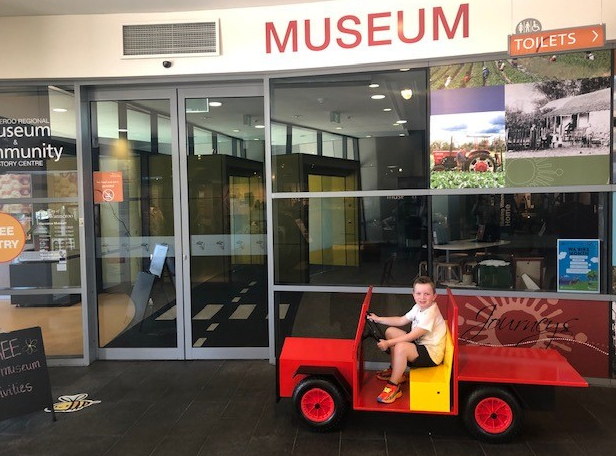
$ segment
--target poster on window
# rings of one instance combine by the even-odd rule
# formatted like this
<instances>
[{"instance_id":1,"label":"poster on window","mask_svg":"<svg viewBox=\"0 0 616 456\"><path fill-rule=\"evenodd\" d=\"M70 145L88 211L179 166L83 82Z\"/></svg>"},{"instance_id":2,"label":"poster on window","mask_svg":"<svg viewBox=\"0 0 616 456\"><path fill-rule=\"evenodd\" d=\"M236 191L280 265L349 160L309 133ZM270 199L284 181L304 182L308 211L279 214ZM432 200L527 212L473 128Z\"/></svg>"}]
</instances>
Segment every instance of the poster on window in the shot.
<instances>
[{"instance_id":1,"label":"poster on window","mask_svg":"<svg viewBox=\"0 0 616 456\"><path fill-rule=\"evenodd\" d=\"M557 291L563 291L585 293L599 293L599 269L600 265L599 248L599 239L558 239L557 255L558 253Z\"/></svg>"}]
</instances>

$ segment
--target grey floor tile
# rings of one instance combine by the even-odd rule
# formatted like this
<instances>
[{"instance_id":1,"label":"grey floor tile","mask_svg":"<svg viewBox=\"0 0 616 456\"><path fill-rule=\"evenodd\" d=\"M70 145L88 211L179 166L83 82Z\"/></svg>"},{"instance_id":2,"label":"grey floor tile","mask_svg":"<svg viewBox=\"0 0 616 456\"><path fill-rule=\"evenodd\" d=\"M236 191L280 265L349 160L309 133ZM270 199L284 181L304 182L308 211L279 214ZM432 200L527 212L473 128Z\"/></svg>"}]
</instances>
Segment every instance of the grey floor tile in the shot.
<instances>
[{"instance_id":1,"label":"grey floor tile","mask_svg":"<svg viewBox=\"0 0 616 456\"><path fill-rule=\"evenodd\" d=\"M186 437L166 436L160 443L150 456L196 456L203 446L207 438L198 436Z\"/></svg>"},{"instance_id":2,"label":"grey floor tile","mask_svg":"<svg viewBox=\"0 0 616 456\"><path fill-rule=\"evenodd\" d=\"M340 452L341 438L340 432L316 433L313 432L309 433L298 433L296 437L292 454L294 456L338 456Z\"/></svg>"},{"instance_id":3,"label":"grey floor tile","mask_svg":"<svg viewBox=\"0 0 616 456\"><path fill-rule=\"evenodd\" d=\"M585 456L584 450L578 446L573 441L562 440L558 441L542 441L530 442L528 443L534 454L538 456Z\"/></svg>"},{"instance_id":4,"label":"grey floor tile","mask_svg":"<svg viewBox=\"0 0 616 456\"><path fill-rule=\"evenodd\" d=\"M502 444L498 444L480 443L486 456L537 456L531 449L525 441L518 442L513 442Z\"/></svg>"},{"instance_id":5,"label":"grey floor tile","mask_svg":"<svg viewBox=\"0 0 616 456\"><path fill-rule=\"evenodd\" d=\"M234 420L220 420L214 427L211 432L198 455L199 456L236 456L244 454L246 450L254 429L244 423L239 423Z\"/></svg>"},{"instance_id":6,"label":"grey floor tile","mask_svg":"<svg viewBox=\"0 0 616 456\"><path fill-rule=\"evenodd\" d=\"M158 435L154 434L148 435L135 435L130 432L115 441L114 445L103 455L106 456L149 456L157 448L166 435Z\"/></svg>"},{"instance_id":7,"label":"grey floor tile","mask_svg":"<svg viewBox=\"0 0 616 456\"><path fill-rule=\"evenodd\" d=\"M387 449L384 439L367 440L347 439L341 439L340 456L387 456Z\"/></svg>"},{"instance_id":8,"label":"grey floor tile","mask_svg":"<svg viewBox=\"0 0 616 456\"><path fill-rule=\"evenodd\" d=\"M435 449L432 440L429 436L423 436L408 432L404 433L396 432L397 433L386 432L386 440L388 456L435 456Z\"/></svg>"},{"instance_id":9,"label":"grey floor tile","mask_svg":"<svg viewBox=\"0 0 616 456\"><path fill-rule=\"evenodd\" d=\"M473 440L454 440L438 439L434 440L435 452L437 456L485 456L480 443Z\"/></svg>"},{"instance_id":10,"label":"grey floor tile","mask_svg":"<svg viewBox=\"0 0 616 456\"><path fill-rule=\"evenodd\" d=\"M246 456L261 456L265 455L272 456L284 456L292 454L295 441L295 436L289 436L271 435L269 436L253 436L250 440L244 454Z\"/></svg>"},{"instance_id":11,"label":"grey floor tile","mask_svg":"<svg viewBox=\"0 0 616 456\"><path fill-rule=\"evenodd\" d=\"M219 421L226 404L207 402L199 402L195 401L190 403L184 412L170 429L169 434L174 437L181 437L202 436L206 437L211 433L212 429Z\"/></svg>"}]
</instances>

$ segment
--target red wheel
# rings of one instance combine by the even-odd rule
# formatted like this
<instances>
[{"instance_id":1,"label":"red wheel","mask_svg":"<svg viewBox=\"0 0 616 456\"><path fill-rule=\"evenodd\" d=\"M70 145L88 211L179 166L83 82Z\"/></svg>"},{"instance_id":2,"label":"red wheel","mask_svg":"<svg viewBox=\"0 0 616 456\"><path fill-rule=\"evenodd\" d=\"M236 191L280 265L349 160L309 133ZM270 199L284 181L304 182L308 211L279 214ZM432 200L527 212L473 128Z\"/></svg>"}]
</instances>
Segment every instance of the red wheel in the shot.
<instances>
[{"instance_id":1,"label":"red wheel","mask_svg":"<svg viewBox=\"0 0 616 456\"><path fill-rule=\"evenodd\" d=\"M486 432L493 434L498 434L504 432L511 424L513 420L513 413L511 407L502 399L495 397L489 397L479 402L475 408L475 420L480 427Z\"/></svg>"},{"instance_id":2,"label":"red wheel","mask_svg":"<svg viewBox=\"0 0 616 456\"><path fill-rule=\"evenodd\" d=\"M470 394L463 411L463 421L470 432L476 437L482 440L494 443L508 441L520 431L523 418L523 411L518 401L512 393L507 389L494 386L477 388Z\"/></svg>"},{"instance_id":3,"label":"red wheel","mask_svg":"<svg viewBox=\"0 0 616 456\"><path fill-rule=\"evenodd\" d=\"M305 377L296 387L293 395L293 399L299 416L305 423L315 430L323 431L328 430L336 426L341 419L346 409L347 404L343 393L337 383L332 379L324 377Z\"/></svg>"},{"instance_id":4,"label":"red wheel","mask_svg":"<svg viewBox=\"0 0 616 456\"><path fill-rule=\"evenodd\" d=\"M465 171L482 172L494 172L496 168L496 163L494 158L488 153L483 152L471 156L464 164L463 167Z\"/></svg>"},{"instance_id":5,"label":"red wheel","mask_svg":"<svg viewBox=\"0 0 616 456\"><path fill-rule=\"evenodd\" d=\"M331 395L326 391L320 388L314 388L307 391L301 398L300 403L302 414L312 421L319 423L331 418L335 410L335 404Z\"/></svg>"}]
</instances>

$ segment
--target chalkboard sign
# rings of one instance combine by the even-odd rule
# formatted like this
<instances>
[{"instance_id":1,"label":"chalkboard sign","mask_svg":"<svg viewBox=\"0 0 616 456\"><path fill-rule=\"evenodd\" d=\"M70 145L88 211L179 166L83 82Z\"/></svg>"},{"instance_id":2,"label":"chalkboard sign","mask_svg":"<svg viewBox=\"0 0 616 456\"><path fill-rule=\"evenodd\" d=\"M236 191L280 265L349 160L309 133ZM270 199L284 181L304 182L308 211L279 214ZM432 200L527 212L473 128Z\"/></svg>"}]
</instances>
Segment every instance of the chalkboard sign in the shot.
<instances>
[{"instance_id":1,"label":"chalkboard sign","mask_svg":"<svg viewBox=\"0 0 616 456\"><path fill-rule=\"evenodd\" d=\"M41 328L36 327L5 333L0 333L0 421L13 417L42 410L48 406L53 411L53 402L43 343Z\"/></svg>"}]
</instances>

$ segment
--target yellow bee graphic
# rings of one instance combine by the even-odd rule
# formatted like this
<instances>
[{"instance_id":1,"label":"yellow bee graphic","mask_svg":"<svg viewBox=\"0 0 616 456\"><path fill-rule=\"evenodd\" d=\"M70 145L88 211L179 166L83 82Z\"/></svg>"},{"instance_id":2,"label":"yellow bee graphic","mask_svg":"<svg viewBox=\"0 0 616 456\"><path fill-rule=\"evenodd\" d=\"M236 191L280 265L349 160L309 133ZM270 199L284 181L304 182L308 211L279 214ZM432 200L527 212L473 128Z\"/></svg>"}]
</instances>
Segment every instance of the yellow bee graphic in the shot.
<instances>
[{"instance_id":1,"label":"yellow bee graphic","mask_svg":"<svg viewBox=\"0 0 616 456\"><path fill-rule=\"evenodd\" d=\"M101 403L101 401L96 401L87 399L88 395L89 394L83 393L82 394L59 396L58 398L59 402L54 403L53 406L54 411L60 413L69 413L82 410L92 405ZM44 410L47 412L52 412L48 407Z\"/></svg>"}]
</instances>

